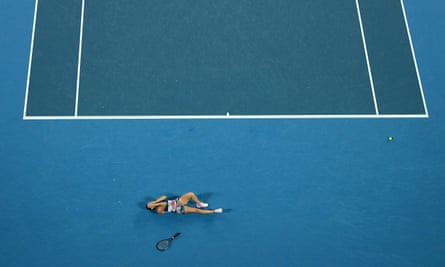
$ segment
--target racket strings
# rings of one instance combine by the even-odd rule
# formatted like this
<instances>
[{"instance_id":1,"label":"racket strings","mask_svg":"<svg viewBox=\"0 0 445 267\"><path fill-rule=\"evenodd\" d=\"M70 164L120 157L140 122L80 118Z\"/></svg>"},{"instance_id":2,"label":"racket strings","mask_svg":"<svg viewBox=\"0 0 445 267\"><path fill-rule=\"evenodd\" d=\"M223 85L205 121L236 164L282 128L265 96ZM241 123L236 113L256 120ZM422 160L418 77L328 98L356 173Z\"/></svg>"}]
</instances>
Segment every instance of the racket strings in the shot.
<instances>
[{"instance_id":1,"label":"racket strings","mask_svg":"<svg viewBox=\"0 0 445 267\"><path fill-rule=\"evenodd\" d=\"M169 248L171 243L171 241L169 240L162 240L158 242L156 246L159 250L165 250Z\"/></svg>"}]
</instances>

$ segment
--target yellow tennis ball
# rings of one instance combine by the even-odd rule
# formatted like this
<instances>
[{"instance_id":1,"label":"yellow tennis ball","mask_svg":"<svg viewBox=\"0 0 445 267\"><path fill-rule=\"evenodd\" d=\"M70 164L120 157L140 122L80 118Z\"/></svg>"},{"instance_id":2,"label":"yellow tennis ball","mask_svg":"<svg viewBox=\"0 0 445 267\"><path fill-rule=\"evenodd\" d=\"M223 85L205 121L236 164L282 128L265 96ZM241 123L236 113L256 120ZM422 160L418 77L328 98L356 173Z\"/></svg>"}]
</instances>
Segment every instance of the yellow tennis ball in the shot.
<instances>
[{"instance_id":1,"label":"yellow tennis ball","mask_svg":"<svg viewBox=\"0 0 445 267\"><path fill-rule=\"evenodd\" d=\"M393 139L392 135L391 137L390 135L388 138L389 141L392 141Z\"/></svg>"}]
</instances>

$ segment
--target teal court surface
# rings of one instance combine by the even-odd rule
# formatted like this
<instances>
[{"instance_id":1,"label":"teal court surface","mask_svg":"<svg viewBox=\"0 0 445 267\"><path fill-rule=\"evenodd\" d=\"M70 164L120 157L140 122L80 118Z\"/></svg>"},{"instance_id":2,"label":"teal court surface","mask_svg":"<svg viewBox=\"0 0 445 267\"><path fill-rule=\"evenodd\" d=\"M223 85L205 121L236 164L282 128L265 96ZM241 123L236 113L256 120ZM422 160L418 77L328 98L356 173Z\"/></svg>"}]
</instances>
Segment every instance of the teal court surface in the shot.
<instances>
[{"instance_id":1,"label":"teal court surface","mask_svg":"<svg viewBox=\"0 0 445 267\"><path fill-rule=\"evenodd\" d=\"M445 266L445 72L443 0L381 0L276 0L167 1L151 0L104 1L94 0L3 0L0 6L0 266L14 267L83 266L105 267L172 266L236 267L240 266L439 267ZM156 215L144 209L144 203L163 194L179 195L193 190L212 208L223 208L231 211L213 215ZM156 242L181 231L167 252L158 252L155 247Z\"/></svg>"},{"instance_id":2,"label":"teal court surface","mask_svg":"<svg viewBox=\"0 0 445 267\"><path fill-rule=\"evenodd\" d=\"M24 115L24 119L127 117L160 118L279 117L379 116L424 117L428 115L403 3L399 1L344 0L332 2L322 0L306 1L233 1L140 1L65 1L46 0L36 4L29 73Z\"/></svg>"}]
</instances>

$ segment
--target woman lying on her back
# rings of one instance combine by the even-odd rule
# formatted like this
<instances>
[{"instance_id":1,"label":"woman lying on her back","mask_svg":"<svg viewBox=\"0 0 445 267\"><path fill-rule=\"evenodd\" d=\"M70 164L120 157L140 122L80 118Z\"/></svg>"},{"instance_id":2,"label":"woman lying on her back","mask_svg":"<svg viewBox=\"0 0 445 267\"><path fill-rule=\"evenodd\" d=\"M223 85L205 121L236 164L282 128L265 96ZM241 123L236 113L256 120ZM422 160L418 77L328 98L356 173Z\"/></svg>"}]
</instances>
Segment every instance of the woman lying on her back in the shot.
<instances>
[{"instance_id":1,"label":"woman lying on her back","mask_svg":"<svg viewBox=\"0 0 445 267\"><path fill-rule=\"evenodd\" d=\"M154 201L148 202L145 207L150 210L155 210L159 214L170 213L185 214L192 213L205 214L222 213L224 209L220 208L212 210L206 209L201 209L208 207L208 204L200 201L196 195L192 192L190 192L185 194L180 197L172 199L167 199L167 196L163 195ZM195 204L196 208L187 205L191 199Z\"/></svg>"}]
</instances>

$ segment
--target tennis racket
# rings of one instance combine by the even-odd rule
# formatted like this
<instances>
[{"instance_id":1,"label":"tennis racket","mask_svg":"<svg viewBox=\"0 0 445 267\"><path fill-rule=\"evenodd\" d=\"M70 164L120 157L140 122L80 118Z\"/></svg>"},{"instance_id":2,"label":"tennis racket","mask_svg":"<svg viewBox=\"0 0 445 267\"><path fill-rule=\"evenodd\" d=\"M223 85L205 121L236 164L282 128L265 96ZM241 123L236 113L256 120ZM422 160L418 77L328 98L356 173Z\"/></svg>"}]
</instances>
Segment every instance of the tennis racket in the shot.
<instances>
[{"instance_id":1,"label":"tennis racket","mask_svg":"<svg viewBox=\"0 0 445 267\"><path fill-rule=\"evenodd\" d=\"M156 248L160 251L166 251L170 247L173 240L180 235L180 232L177 233L172 236L172 237L158 241L156 245Z\"/></svg>"}]
</instances>

